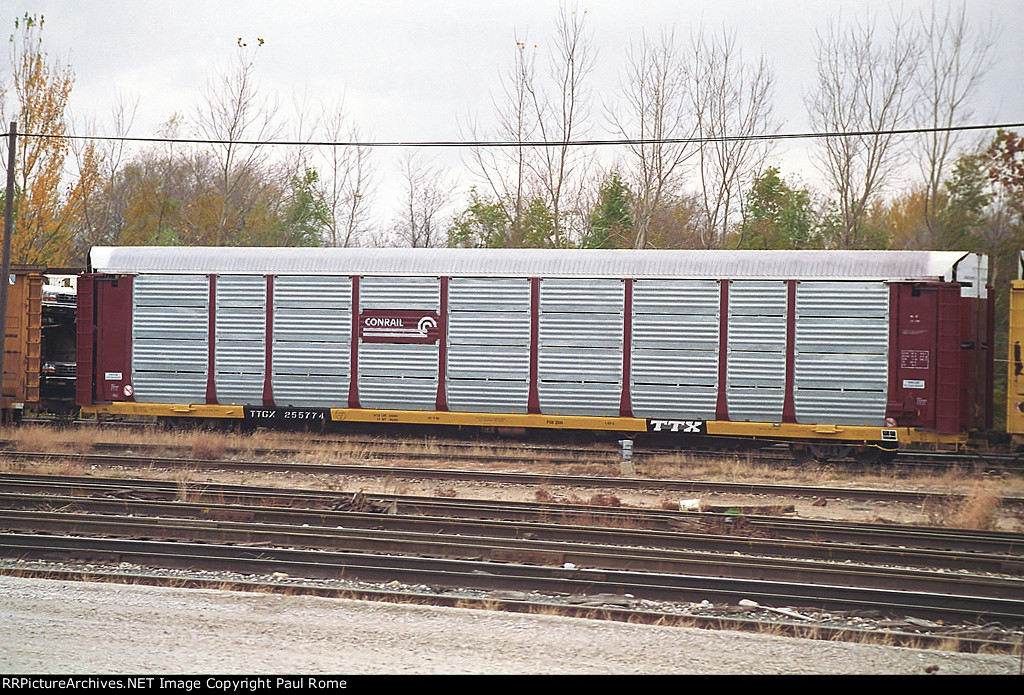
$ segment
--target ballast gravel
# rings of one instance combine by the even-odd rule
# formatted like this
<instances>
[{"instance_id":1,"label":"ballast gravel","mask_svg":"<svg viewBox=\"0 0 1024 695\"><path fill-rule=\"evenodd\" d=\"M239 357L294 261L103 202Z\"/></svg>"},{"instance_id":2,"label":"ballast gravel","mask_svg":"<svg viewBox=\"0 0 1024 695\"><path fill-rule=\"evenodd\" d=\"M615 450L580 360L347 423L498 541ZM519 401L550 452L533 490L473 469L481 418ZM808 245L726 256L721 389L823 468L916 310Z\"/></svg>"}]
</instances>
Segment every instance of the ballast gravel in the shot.
<instances>
[{"instance_id":1,"label":"ballast gravel","mask_svg":"<svg viewBox=\"0 0 1024 695\"><path fill-rule=\"evenodd\" d=\"M571 618L297 596L63 581L0 576L0 672L26 674L197 674L521 674L960 674L1015 675L1021 672L1020 656L980 655L798 639L686 628L673 628Z\"/></svg>"}]
</instances>

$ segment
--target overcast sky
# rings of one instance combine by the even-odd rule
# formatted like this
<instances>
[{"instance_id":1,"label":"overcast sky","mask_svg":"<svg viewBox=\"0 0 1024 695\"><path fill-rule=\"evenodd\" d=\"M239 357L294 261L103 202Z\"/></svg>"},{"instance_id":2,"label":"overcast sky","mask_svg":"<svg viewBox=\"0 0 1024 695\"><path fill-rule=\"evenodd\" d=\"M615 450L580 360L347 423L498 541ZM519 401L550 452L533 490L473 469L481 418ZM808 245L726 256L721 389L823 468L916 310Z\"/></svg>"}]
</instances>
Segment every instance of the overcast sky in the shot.
<instances>
[{"instance_id":1,"label":"overcast sky","mask_svg":"<svg viewBox=\"0 0 1024 695\"><path fill-rule=\"evenodd\" d=\"M265 41L255 61L262 92L278 97L284 114L290 110L293 93L306 92L314 103L328 103L344 96L347 110L365 138L382 141L460 140L460 125L473 113L484 123L491 114L491 98L500 91L499 77L513 61L516 33L543 47L553 31L559 4L552 0L489 1L485 0L299 0L289 3L252 0L5 0L0 5L0 31L14 33L14 19L26 13L45 15L44 44L51 57L68 61L76 74L70 107L78 124L88 117L108 129L110 108L119 92L141 102L132 136L151 136L176 110L187 115L196 105L212 69L227 66L234 57L239 36L252 46L258 37ZM671 26L683 37L700 25L710 31L734 30L745 59L766 55L776 72L775 112L784 133L809 131L803 100L814 75L814 35L836 11L853 18L871 12L885 22L894 3L875 0L593 0L579 3L599 51L591 85L597 99L614 100L628 43ZM1024 122L1024 3L1020 0L968 0L969 13L978 28L997 27L996 63L977 92L974 123ZM783 174L806 181L815 178L805 161L780 149ZM597 102L591 137L609 137ZM916 13L932 3L904 1L903 13ZM382 175L392 165L382 162Z\"/></svg>"}]
</instances>

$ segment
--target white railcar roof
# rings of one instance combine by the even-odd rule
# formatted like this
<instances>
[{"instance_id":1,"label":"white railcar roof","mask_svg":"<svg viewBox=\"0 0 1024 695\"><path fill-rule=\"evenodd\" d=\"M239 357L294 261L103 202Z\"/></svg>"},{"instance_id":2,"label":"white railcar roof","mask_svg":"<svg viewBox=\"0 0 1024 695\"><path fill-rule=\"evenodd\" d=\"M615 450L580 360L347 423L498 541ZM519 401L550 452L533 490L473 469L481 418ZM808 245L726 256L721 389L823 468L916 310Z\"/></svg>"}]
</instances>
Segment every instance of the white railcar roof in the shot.
<instances>
[{"instance_id":1,"label":"white railcar roof","mask_svg":"<svg viewBox=\"0 0 1024 695\"><path fill-rule=\"evenodd\" d=\"M554 277L579 278L602 277L723 279L776 278L783 279L888 280L955 280L966 271L976 279L987 272L987 259L971 253L946 251L801 251L642 250L451 249L218 247L93 247L90 256L92 271L104 273L362 275L485 277Z\"/></svg>"}]
</instances>

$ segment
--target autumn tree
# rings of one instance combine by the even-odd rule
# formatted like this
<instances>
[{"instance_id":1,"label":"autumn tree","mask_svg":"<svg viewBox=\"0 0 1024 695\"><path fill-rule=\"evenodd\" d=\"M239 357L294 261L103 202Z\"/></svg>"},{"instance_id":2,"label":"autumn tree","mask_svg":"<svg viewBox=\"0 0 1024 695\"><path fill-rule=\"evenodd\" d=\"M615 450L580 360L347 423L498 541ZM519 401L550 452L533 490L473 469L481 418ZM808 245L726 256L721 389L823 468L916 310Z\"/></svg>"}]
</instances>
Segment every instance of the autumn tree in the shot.
<instances>
[{"instance_id":1,"label":"autumn tree","mask_svg":"<svg viewBox=\"0 0 1024 695\"><path fill-rule=\"evenodd\" d=\"M122 221L110 243L122 245L169 245L189 243L185 213L190 206L187 202L195 197L195 180L192 175L193 167L180 146L173 141L180 137L185 118L176 112L160 126L157 135L168 142L144 151L126 163L109 184L111 192L122 188L127 191L119 215Z\"/></svg>"},{"instance_id":2,"label":"autumn tree","mask_svg":"<svg viewBox=\"0 0 1024 695\"><path fill-rule=\"evenodd\" d=\"M72 218L74 241L74 260L77 265L84 265L90 248L95 245L115 244L121 235L125 224L124 210L131 192L120 172L129 159L125 138L129 136L138 107L138 101L118 94L111 112L114 138L105 140L75 140L70 144L78 172L78 178L70 196L69 205ZM85 132L101 132L101 127L96 122L86 122L80 129Z\"/></svg>"},{"instance_id":3,"label":"autumn tree","mask_svg":"<svg viewBox=\"0 0 1024 695\"><path fill-rule=\"evenodd\" d=\"M707 247L705 234L709 226L704 216L706 207L699 194L678 193L664 200L655 211L650 223L648 234L650 247L662 249L703 249Z\"/></svg>"},{"instance_id":4,"label":"autumn tree","mask_svg":"<svg viewBox=\"0 0 1024 695\"><path fill-rule=\"evenodd\" d=\"M74 80L73 72L69 66L49 58L43 47L42 34L45 19L27 14L15 22L16 33L10 37L14 109L8 110L6 100L0 104L1 122L16 121L19 132L25 134L18 139L15 168L14 230L11 242L12 258L15 262L59 266L70 265L72 233L67 202L62 193L68 147L65 113ZM7 160L4 156L3 162L5 174Z\"/></svg>"},{"instance_id":5,"label":"autumn tree","mask_svg":"<svg viewBox=\"0 0 1024 695\"><path fill-rule=\"evenodd\" d=\"M1016 277L1018 253L1024 246L1024 137L1015 132L1000 130L979 158L992 186L990 203L984 228L984 252L990 256L990 280L995 287L1004 287L1010 279ZM997 313L1005 302L1004 298L997 306Z\"/></svg>"},{"instance_id":6,"label":"autumn tree","mask_svg":"<svg viewBox=\"0 0 1024 695\"><path fill-rule=\"evenodd\" d=\"M889 248L898 249L943 250L936 240L932 239L926 223L928 196L925 186L919 185L901 191L892 196L888 200L878 203L871 208L865 219L865 228L873 229L881 228L887 231ZM879 246L873 243L872 248Z\"/></svg>"},{"instance_id":7,"label":"autumn tree","mask_svg":"<svg viewBox=\"0 0 1024 695\"><path fill-rule=\"evenodd\" d=\"M191 234L203 243L211 245L236 245L252 215L266 215L267 192L260 188L269 183L266 169L268 149L256 143L272 140L279 132L274 101L260 96L254 61L257 53L264 43L262 38L252 48L239 37L234 65L214 72L208 80L204 95L194 111L194 125L197 135L210 143L206 147L197 149L192 159L194 175L202 184L203 198L198 206L190 210Z\"/></svg>"}]
</instances>

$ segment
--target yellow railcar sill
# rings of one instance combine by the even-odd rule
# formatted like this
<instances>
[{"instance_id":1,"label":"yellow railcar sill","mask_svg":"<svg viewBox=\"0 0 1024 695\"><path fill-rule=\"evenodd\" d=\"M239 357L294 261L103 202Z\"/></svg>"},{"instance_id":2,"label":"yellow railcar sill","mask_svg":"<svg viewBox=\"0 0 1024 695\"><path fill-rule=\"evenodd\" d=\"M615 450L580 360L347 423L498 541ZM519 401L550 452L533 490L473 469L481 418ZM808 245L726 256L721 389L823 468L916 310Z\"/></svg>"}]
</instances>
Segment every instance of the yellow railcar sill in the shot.
<instances>
[{"instance_id":1,"label":"yellow railcar sill","mask_svg":"<svg viewBox=\"0 0 1024 695\"><path fill-rule=\"evenodd\" d=\"M219 418L240 419L245 418L244 407L235 405L230 406L210 405L142 403L118 402L106 404L97 404L80 407L82 415L111 415L134 416L181 417Z\"/></svg>"},{"instance_id":2,"label":"yellow railcar sill","mask_svg":"<svg viewBox=\"0 0 1024 695\"><path fill-rule=\"evenodd\" d=\"M967 433L943 434L928 430L904 427L888 428L873 426L755 422L665 420L656 422L687 425L676 430L660 429L662 433L696 434L690 425L703 427L702 434L712 437L775 441L810 440L902 446L909 444L929 444L944 447L961 447L967 443ZM337 422L410 424L450 426L567 429L619 432L627 435L648 432L648 420L642 418L503 413L488 413L330 408L330 420ZM120 402L84 406L80 409L83 416L105 415L244 419L244 406L230 406L164 403L135 403Z\"/></svg>"},{"instance_id":3,"label":"yellow railcar sill","mask_svg":"<svg viewBox=\"0 0 1024 695\"><path fill-rule=\"evenodd\" d=\"M525 414L387 410L332 408L331 419L337 421L372 423L421 424L432 424L458 426L543 428L598 430L632 432L647 432L646 419L637 418Z\"/></svg>"}]
</instances>

